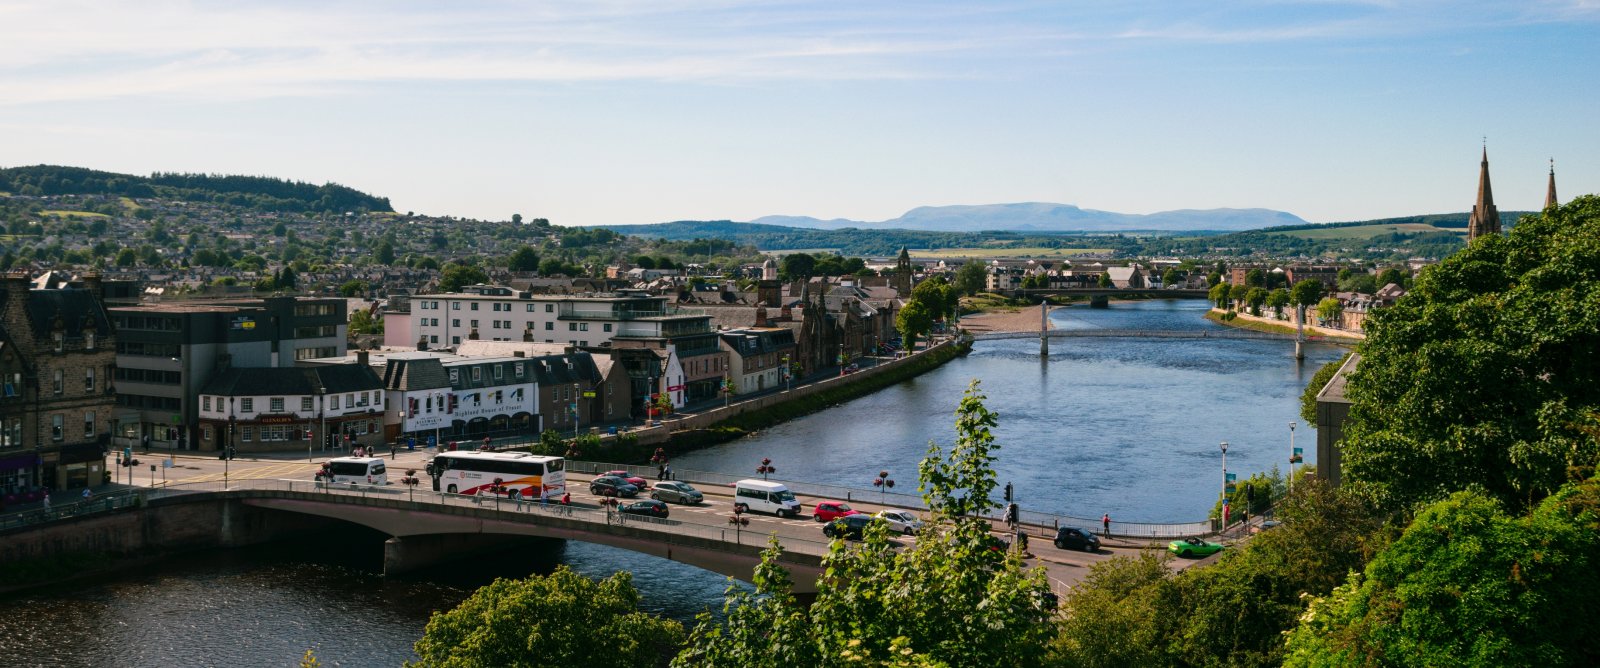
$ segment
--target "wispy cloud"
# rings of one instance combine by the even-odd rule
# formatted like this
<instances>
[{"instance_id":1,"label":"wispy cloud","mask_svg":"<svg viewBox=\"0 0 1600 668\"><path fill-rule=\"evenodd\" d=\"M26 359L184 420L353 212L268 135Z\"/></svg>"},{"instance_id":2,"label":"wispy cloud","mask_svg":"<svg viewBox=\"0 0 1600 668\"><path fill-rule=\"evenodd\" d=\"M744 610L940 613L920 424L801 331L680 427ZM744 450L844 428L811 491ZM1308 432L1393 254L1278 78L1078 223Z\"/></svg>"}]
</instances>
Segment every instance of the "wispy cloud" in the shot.
<instances>
[{"instance_id":1,"label":"wispy cloud","mask_svg":"<svg viewBox=\"0 0 1600 668\"><path fill-rule=\"evenodd\" d=\"M144 96L189 97L205 99L316 94L357 82L459 81L555 82L628 80L730 82L773 80L858 80L968 77L977 72L1081 54L1107 45L1240 44L1371 38L1442 29L1438 26L1505 14L1489 5L1444 11L1434 2L1266 0L1218 8L1146 3L1075 3L1069 6L1027 3L797 4L757 0L623 2L619 0L532 3L478 0L440 4L424 2L206 2L195 0L0 2L0 105ZM1600 0L1554 0L1532 3L1517 14L1523 20L1568 20L1600 14Z\"/></svg>"}]
</instances>

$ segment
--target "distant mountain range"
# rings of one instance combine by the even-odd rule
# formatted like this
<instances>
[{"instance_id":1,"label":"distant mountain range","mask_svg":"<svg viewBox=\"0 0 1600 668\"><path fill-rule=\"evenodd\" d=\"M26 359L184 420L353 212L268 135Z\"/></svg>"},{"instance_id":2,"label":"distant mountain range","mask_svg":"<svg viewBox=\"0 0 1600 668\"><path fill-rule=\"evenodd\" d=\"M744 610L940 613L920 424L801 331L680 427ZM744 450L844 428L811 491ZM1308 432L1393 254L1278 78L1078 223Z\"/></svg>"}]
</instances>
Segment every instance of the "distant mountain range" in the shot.
<instances>
[{"instance_id":1,"label":"distant mountain range","mask_svg":"<svg viewBox=\"0 0 1600 668\"><path fill-rule=\"evenodd\" d=\"M877 222L844 219L825 220L804 216L764 216L749 223L826 230L850 228L865 229L891 229L950 232L1008 231L1027 232L1095 232L1147 230L1164 231L1235 231L1278 226L1307 224L1305 220L1286 212L1264 209L1238 209L1178 210L1144 214L1130 214L1079 208L1072 205L1042 202L918 207L896 218Z\"/></svg>"}]
</instances>

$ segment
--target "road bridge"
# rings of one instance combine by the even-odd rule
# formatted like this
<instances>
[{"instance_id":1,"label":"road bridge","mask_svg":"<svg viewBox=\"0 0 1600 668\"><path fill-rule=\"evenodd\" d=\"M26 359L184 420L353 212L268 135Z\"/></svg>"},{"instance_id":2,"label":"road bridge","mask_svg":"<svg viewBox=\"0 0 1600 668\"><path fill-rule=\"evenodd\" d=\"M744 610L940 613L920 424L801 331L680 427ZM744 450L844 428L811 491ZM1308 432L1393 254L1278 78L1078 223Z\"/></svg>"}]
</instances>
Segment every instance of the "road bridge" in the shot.
<instances>
[{"instance_id":1,"label":"road bridge","mask_svg":"<svg viewBox=\"0 0 1600 668\"><path fill-rule=\"evenodd\" d=\"M1295 335L1239 329L1211 330L1157 330L1096 328L1092 329L1053 329L1042 332L992 332L974 335L974 341L1017 339L1054 338L1154 338L1177 339L1230 339L1295 341ZM1307 336L1306 340L1315 341L1324 337Z\"/></svg>"}]
</instances>

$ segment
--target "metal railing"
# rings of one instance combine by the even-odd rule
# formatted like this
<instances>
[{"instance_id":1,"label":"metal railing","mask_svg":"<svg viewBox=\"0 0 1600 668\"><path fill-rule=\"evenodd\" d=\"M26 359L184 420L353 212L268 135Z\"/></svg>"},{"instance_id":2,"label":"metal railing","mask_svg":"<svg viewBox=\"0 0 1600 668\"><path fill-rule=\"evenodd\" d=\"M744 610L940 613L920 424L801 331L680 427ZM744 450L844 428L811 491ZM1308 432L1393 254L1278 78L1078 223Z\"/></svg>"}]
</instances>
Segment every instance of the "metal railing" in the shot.
<instances>
[{"instance_id":1,"label":"metal railing","mask_svg":"<svg viewBox=\"0 0 1600 668\"><path fill-rule=\"evenodd\" d=\"M47 508L43 507L0 515L0 531L23 527L43 524L66 519L108 512L119 509L139 506L146 490L125 490L97 495L87 499L66 503L55 504Z\"/></svg>"},{"instance_id":2,"label":"metal railing","mask_svg":"<svg viewBox=\"0 0 1600 668\"><path fill-rule=\"evenodd\" d=\"M819 498L878 503L882 505L911 509L927 510L928 506L920 495L797 481L773 479L789 488L795 494ZM1131 538L1173 538L1215 534L1212 521L1204 521L1162 523L1113 521L1108 535ZM1065 526L1080 527L1104 534L1101 519L1022 510L1018 514L1022 525L1055 529ZM631 475L652 479L659 473L655 465L643 466L572 460L567 462L567 470L574 473L597 474L615 470L625 470ZM738 481L755 477L675 468L672 475L675 480L713 486L731 486ZM985 517L996 522L1003 521L1002 510L998 509Z\"/></svg>"}]
</instances>

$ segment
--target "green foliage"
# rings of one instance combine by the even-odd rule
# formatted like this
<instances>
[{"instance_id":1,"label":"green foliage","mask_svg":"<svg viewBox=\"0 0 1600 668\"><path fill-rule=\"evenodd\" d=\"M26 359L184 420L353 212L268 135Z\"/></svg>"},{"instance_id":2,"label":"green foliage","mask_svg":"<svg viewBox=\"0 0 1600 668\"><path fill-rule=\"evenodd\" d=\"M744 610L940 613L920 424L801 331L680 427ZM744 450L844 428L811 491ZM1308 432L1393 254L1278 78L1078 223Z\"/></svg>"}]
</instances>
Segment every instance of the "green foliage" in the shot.
<instances>
[{"instance_id":1,"label":"green foliage","mask_svg":"<svg viewBox=\"0 0 1600 668\"><path fill-rule=\"evenodd\" d=\"M453 263L444 267L441 273L439 288L441 292L456 292L466 286L485 283L489 280L487 274L479 268L460 264Z\"/></svg>"},{"instance_id":2,"label":"green foliage","mask_svg":"<svg viewBox=\"0 0 1600 668\"><path fill-rule=\"evenodd\" d=\"M363 296L370 288L369 284L365 281L360 279L354 279L343 284L339 288L339 294L344 297L351 298Z\"/></svg>"},{"instance_id":3,"label":"green foliage","mask_svg":"<svg viewBox=\"0 0 1600 668\"><path fill-rule=\"evenodd\" d=\"M374 316L371 310L365 309L359 309L351 314L347 330L351 334L382 334L384 330L384 318Z\"/></svg>"},{"instance_id":4,"label":"green foliage","mask_svg":"<svg viewBox=\"0 0 1600 668\"><path fill-rule=\"evenodd\" d=\"M911 350L915 344L917 338L931 330L933 322L933 315L925 304L920 301L914 299L907 302L896 314L896 328L902 336L907 350Z\"/></svg>"},{"instance_id":5,"label":"green foliage","mask_svg":"<svg viewBox=\"0 0 1600 668\"><path fill-rule=\"evenodd\" d=\"M914 286L912 291L911 300L921 303L935 320L940 320L953 312L959 300L959 293L947 283L942 276L935 276L922 281Z\"/></svg>"},{"instance_id":6,"label":"green foliage","mask_svg":"<svg viewBox=\"0 0 1600 668\"><path fill-rule=\"evenodd\" d=\"M321 665L314 652L312 649L307 649L299 664L299 668L320 668Z\"/></svg>"},{"instance_id":7,"label":"green foliage","mask_svg":"<svg viewBox=\"0 0 1600 668\"><path fill-rule=\"evenodd\" d=\"M1319 301L1316 307L1317 317L1325 322L1335 325L1339 324L1343 309L1343 303L1339 299L1332 297L1328 297Z\"/></svg>"},{"instance_id":8,"label":"green foliage","mask_svg":"<svg viewBox=\"0 0 1600 668\"><path fill-rule=\"evenodd\" d=\"M829 548L815 603L806 611L789 598L788 576L776 568L776 542L764 553L755 595L730 589L727 624L718 627L704 615L688 647L673 664L678 667L917 666L1039 666L1054 632L1046 604L1048 588L1042 569L1024 570L1020 558L988 550L988 523L950 512L993 507L986 497L993 487L991 427L995 416L984 408L974 380L957 413L957 441L946 460L939 459L937 447L922 466L923 486L938 511L910 549L893 550L883 525L871 525L857 547L836 539Z\"/></svg>"},{"instance_id":9,"label":"green foliage","mask_svg":"<svg viewBox=\"0 0 1600 668\"><path fill-rule=\"evenodd\" d=\"M1173 575L1166 567L1167 556L1147 552L1135 557L1117 557L1092 567L1088 577L1068 594L1062 604L1066 614L1052 652L1059 666L1276 666L1284 657L1283 634L1293 628L1305 609L1307 597L1325 595L1341 583L1350 569L1359 568L1377 548L1370 540L1381 523L1358 498L1342 494L1320 481L1301 482L1278 509L1279 527L1257 535L1241 547L1225 551L1218 562L1206 568L1190 568Z\"/></svg>"},{"instance_id":10,"label":"green foliage","mask_svg":"<svg viewBox=\"0 0 1600 668\"><path fill-rule=\"evenodd\" d=\"M1279 310L1291 304L1291 297L1287 289L1281 288L1277 288L1270 291L1267 298L1266 305L1271 308Z\"/></svg>"},{"instance_id":11,"label":"green foliage","mask_svg":"<svg viewBox=\"0 0 1600 668\"><path fill-rule=\"evenodd\" d=\"M1290 290L1291 303L1298 306L1309 307L1316 305L1321 298L1324 291L1324 285L1318 280L1306 279L1294 283Z\"/></svg>"},{"instance_id":12,"label":"green foliage","mask_svg":"<svg viewBox=\"0 0 1600 668\"><path fill-rule=\"evenodd\" d=\"M985 290L987 283L987 271L981 262L974 261L963 264L957 272L952 284L959 295L963 296L976 294Z\"/></svg>"},{"instance_id":13,"label":"green foliage","mask_svg":"<svg viewBox=\"0 0 1600 668\"><path fill-rule=\"evenodd\" d=\"M1270 293L1265 289L1258 287L1251 287L1245 296L1245 302L1249 307L1253 315L1260 316L1262 306L1267 300Z\"/></svg>"},{"instance_id":14,"label":"green foliage","mask_svg":"<svg viewBox=\"0 0 1600 668\"><path fill-rule=\"evenodd\" d=\"M224 203L251 208L258 211L392 211L388 199L375 197L337 184L316 185L265 177L168 173L158 173L145 177L64 166L38 165L0 170L0 191L43 195L91 194L181 200L196 202Z\"/></svg>"},{"instance_id":15,"label":"green foliage","mask_svg":"<svg viewBox=\"0 0 1600 668\"><path fill-rule=\"evenodd\" d=\"M1174 268L1167 268L1162 274L1161 278L1163 286L1168 286L1176 284L1182 281L1183 279L1180 273Z\"/></svg>"},{"instance_id":16,"label":"green foliage","mask_svg":"<svg viewBox=\"0 0 1600 668\"><path fill-rule=\"evenodd\" d=\"M1286 666L1480 665L1487 666L1595 665L1600 662L1600 615L1594 594L1600 587L1595 547L1600 544L1600 484L1592 479L1565 486L1526 517L1511 516L1495 499L1479 492L1459 492L1424 509L1401 536L1329 597L1316 602L1289 639Z\"/></svg>"},{"instance_id":17,"label":"green foliage","mask_svg":"<svg viewBox=\"0 0 1600 668\"><path fill-rule=\"evenodd\" d=\"M656 663L662 654L682 644L683 630L679 623L639 611L639 597L628 572L619 572L597 583L561 566L547 576L534 576L521 580L500 579L484 587L450 611L435 613L414 648L420 660L405 664L413 668L475 668L479 666L529 667L558 665L579 666L641 666Z\"/></svg>"},{"instance_id":18,"label":"green foliage","mask_svg":"<svg viewBox=\"0 0 1600 668\"><path fill-rule=\"evenodd\" d=\"M1464 251L1421 273L1412 292L1393 306L1369 315L1361 365L1348 383L1351 413L1344 427L1344 478L1383 508L1401 508L1477 486L1514 509L1528 506L1564 483L1569 467L1594 465L1600 458L1600 442L1583 430L1594 427L1600 403L1600 301L1600 198L1588 195L1540 215L1527 215L1509 235L1482 237Z\"/></svg>"},{"instance_id":19,"label":"green foliage","mask_svg":"<svg viewBox=\"0 0 1600 668\"><path fill-rule=\"evenodd\" d=\"M813 276L816 263L815 258L806 253L792 253L782 257L780 264L780 275L789 280L802 280Z\"/></svg>"},{"instance_id":20,"label":"green foliage","mask_svg":"<svg viewBox=\"0 0 1600 668\"><path fill-rule=\"evenodd\" d=\"M1212 285L1208 292L1208 299L1215 304L1217 308L1227 309L1230 304L1231 286L1225 283L1217 283Z\"/></svg>"},{"instance_id":21,"label":"green foliage","mask_svg":"<svg viewBox=\"0 0 1600 668\"><path fill-rule=\"evenodd\" d=\"M520 272L532 272L537 271L540 259L536 251L527 245L519 247L508 259L507 264L508 270Z\"/></svg>"},{"instance_id":22,"label":"green foliage","mask_svg":"<svg viewBox=\"0 0 1600 668\"><path fill-rule=\"evenodd\" d=\"M1336 374L1339 368L1347 361L1351 353L1346 353L1339 358L1324 365L1312 376L1302 393L1300 411L1300 415L1309 427L1315 428L1317 424L1316 409L1316 397L1327 384Z\"/></svg>"},{"instance_id":23,"label":"green foliage","mask_svg":"<svg viewBox=\"0 0 1600 668\"><path fill-rule=\"evenodd\" d=\"M393 243L386 239L380 241L374 252L374 258L376 262L382 265L387 266L393 265L396 257Z\"/></svg>"},{"instance_id":24,"label":"green foliage","mask_svg":"<svg viewBox=\"0 0 1600 668\"><path fill-rule=\"evenodd\" d=\"M1098 278L1098 287L1107 288L1113 287L1114 283L1108 273L1102 273Z\"/></svg>"}]
</instances>

